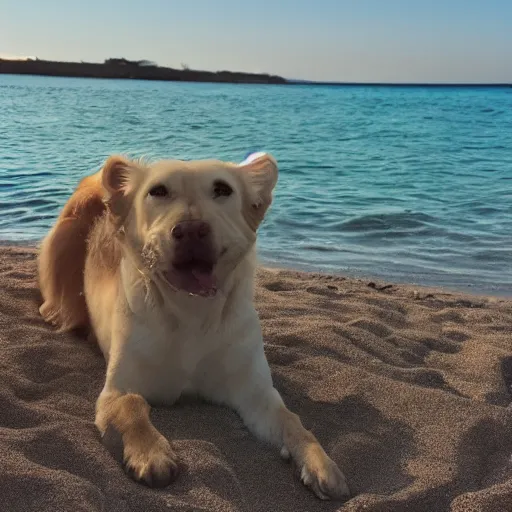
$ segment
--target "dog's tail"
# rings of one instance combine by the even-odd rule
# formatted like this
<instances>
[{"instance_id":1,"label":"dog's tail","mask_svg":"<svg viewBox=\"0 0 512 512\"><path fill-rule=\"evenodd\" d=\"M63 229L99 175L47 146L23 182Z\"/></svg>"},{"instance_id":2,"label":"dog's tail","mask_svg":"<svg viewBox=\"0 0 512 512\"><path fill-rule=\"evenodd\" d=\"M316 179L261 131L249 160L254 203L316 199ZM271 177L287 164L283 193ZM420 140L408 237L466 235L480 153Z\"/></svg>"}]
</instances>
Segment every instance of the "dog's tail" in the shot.
<instances>
[{"instance_id":1,"label":"dog's tail","mask_svg":"<svg viewBox=\"0 0 512 512\"><path fill-rule=\"evenodd\" d=\"M88 326L89 320L84 292L84 273L88 236L95 222L107 210L103 200L103 188L101 182L101 170L95 174L83 179L64 207L55 225L43 241L39 252L38 265L39 284L43 299L43 303L39 310L43 318L61 331L67 331Z\"/></svg>"}]
</instances>

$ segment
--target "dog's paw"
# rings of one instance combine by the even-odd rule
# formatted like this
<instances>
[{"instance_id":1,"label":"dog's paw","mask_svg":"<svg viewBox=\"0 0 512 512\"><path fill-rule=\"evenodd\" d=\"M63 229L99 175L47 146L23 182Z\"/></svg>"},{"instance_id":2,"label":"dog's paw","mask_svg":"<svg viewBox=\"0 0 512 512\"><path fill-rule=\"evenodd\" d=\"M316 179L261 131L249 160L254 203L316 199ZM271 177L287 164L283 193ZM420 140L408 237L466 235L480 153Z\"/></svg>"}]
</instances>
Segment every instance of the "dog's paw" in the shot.
<instances>
[{"instance_id":1,"label":"dog's paw","mask_svg":"<svg viewBox=\"0 0 512 512\"><path fill-rule=\"evenodd\" d=\"M313 445L309 449L302 463L299 467L301 481L314 492L317 497L324 500L332 499L345 501L350 498L350 491L345 478L343 474L333 460L329 458L320 445Z\"/></svg>"},{"instance_id":2,"label":"dog's paw","mask_svg":"<svg viewBox=\"0 0 512 512\"><path fill-rule=\"evenodd\" d=\"M55 326L57 325L57 320L58 316L57 315L48 302L44 302L39 308L39 312L44 321L50 325Z\"/></svg>"},{"instance_id":3,"label":"dog's paw","mask_svg":"<svg viewBox=\"0 0 512 512\"><path fill-rule=\"evenodd\" d=\"M179 471L178 457L172 449L169 443L163 436L159 436L150 446L141 446L137 444L129 444L124 447L124 462L127 473L135 480L151 487L166 487L177 478Z\"/></svg>"}]
</instances>

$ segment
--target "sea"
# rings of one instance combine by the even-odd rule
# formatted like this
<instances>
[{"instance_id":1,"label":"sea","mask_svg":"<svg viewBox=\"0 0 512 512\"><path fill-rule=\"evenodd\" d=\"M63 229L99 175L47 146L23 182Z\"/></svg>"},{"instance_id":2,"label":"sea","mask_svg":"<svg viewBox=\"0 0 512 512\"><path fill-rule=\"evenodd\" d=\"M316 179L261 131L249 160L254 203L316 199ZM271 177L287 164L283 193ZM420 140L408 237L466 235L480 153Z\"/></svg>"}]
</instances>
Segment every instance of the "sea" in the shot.
<instances>
[{"instance_id":1,"label":"sea","mask_svg":"<svg viewBox=\"0 0 512 512\"><path fill-rule=\"evenodd\" d=\"M81 178L99 169L108 155L120 152L135 156L186 159L217 158L240 162L250 151L270 151L279 162L280 176L272 208L259 232L258 251L262 265L402 283L435 286L475 293L512 296L512 87L277 86L135 81L0 75L0 241L5 244L38 244L53 223L66 200Z\"/></svg>"}]
</instances>

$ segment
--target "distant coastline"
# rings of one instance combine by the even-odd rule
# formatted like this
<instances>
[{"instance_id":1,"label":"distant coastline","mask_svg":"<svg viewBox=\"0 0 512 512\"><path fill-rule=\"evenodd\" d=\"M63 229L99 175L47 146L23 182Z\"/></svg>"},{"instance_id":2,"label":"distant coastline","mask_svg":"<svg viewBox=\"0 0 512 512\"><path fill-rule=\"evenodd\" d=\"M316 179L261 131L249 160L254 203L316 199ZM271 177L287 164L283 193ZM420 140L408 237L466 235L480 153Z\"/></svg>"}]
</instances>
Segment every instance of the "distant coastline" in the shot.
<instances>
[{"instance_id":1,"label":"distant coastline","mask_svg":"<svg viewBox=\"0 0 512 512\"><path fill-rule=\"evenodd\" d=\"M25 59L13 60L0 58L0 74L21 75L32 75L62 77L148 80L161 81L223 83L246 84L301 85L332 87L358 87L365 86L406 88L411 87L430 87L441 88L445 87L466 88L493 88L512 87L512 83L431 83L343 82L300 80L287 79L276 75L226 71L220 71L214 72L189 69L186 65L183 69L163 67L148 61L130 61L126 59L108 59L103 63L69 62L51 61L35 59Z\"/></svg>"},{"instance_id":2,"label":"distant coastline","mask_svg":"<svg viewBox=\"0 0 512 512\"><path fill-rule=\"evenodd\" d=\"M287 80L275 75L225 71L214 72L194 70L186 68L180 70L159 66L153 63L145 61L130 61L126 59L109 59L102 63L70 62L49 61L36 59L16 60L10 60L0 59L0 74L31 75L89 78L120 79L130 79L168 81L203 82L218 83L271 84L286 84Z\"/></svg>"}]
</instances>

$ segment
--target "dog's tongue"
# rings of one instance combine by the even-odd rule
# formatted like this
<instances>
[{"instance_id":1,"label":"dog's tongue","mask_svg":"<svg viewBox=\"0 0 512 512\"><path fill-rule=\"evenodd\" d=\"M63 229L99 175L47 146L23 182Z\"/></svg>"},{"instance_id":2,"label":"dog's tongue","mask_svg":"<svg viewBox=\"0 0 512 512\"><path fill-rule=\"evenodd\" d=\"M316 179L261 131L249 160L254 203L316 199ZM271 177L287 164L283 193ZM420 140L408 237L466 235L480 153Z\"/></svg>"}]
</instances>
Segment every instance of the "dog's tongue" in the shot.
<instances>
[{"instance_id":1,"label":"dog's tongue","mask_svg":"<svg viewBox=\"0 0 512 512\"><path fill-rule=\"evenodd\" d=\"M216 285L215 280L211 272L207 272L199 270L192 270L191 274L195 280L196 283L202 293L198 293L202 295L205 294L209 296L214 295L216 291Z\"/></svg>"},{"instance_id":2,"label":"dog's tongue","mask_svg":"<svg viewBox=\"0 0 512 512\"><path fill-rule=\"evenodd\" d=\"M192 294L207 297L214 296L217 290L215 278L210 271L203 270L199 268L191 268L193 269L181 270L172 269L167 275L168 282L179 290Z\"/></svg>"}]
</instances>

